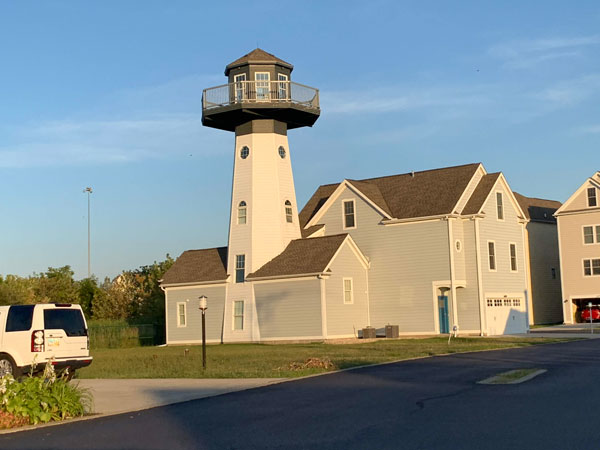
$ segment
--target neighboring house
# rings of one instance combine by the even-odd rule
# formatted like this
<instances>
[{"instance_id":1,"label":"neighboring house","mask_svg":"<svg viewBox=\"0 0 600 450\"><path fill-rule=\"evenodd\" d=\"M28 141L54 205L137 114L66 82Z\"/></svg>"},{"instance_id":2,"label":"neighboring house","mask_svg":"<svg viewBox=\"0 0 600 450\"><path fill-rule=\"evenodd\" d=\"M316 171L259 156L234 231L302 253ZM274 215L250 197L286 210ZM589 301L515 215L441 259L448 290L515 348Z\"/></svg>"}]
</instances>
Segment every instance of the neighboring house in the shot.
<instances>
[{"instance_id":1,"label":"neighboring house","mask_svg":"<svg viewBox=\"0 0 600 450\"><path fill-rule=\"evenodd\" d=\"M527 218L526 231L526 256L529 263L528 275L531 295L529 297L529 325L556 323L563 321L561 288L559 271L560 263L556 219L553 215L560 206L561 202L543 199L527 197L514 192L515 196Z\"/></svg>"},{"instance_id":2,"label":"neighboring house","mask_svg":"<svg viewBox=\"0 0 600 450\"><path fill-rule=\"evenodd\" d=\"M572 323L580 319L580 311L590 303L595 304L600 304L600 170L585 181L575 192L555 213L558 224L564 323Z\"/></svg>"},{"instance_id":3,"label":"neighboring house","mask_svg":"<svg viewBox=\"0 0 600 450\"><path fill-rule=\"evenodd\" d=\"M398 325L402 335L450 333L455 326L460 333L495 334L527 332L528 281L525 238L526 217L502 173L488 174L480 163L362 180L349 180L319 187L298 215L287 136L290 129L314 124L320 113L317 90L290 82L293 65L258 49L226 66L229 84L203 91L203 125L235 132L234 168L228 247L185 251L165 274L160 286L165 290L167 344L200 342L201 333L198 297L208 296L207 339L213 342L229 342L322 339L357 336L362 328L369 326L382 330L387 324Z\"/></svg>"}]
</instances>

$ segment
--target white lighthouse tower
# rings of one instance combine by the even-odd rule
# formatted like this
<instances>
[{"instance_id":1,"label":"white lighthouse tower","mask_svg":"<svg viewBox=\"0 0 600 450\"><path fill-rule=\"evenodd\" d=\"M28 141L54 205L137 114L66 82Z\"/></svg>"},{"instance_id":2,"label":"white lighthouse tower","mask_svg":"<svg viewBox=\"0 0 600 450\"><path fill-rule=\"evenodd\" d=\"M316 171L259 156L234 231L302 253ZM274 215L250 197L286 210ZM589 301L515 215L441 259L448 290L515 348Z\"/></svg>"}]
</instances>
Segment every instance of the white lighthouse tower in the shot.
<instances>
[{"instance_id":1,"label":"white lighthouse tower","mask_svg":"<svg viewBox=\"0 0 600 450\"><path fill-rule=\"evenodd\" d=\"M282 252L291 240L301 238L291 163L291 152L288 144L287 133L289 129L313 125L320 115L318 90L291 82L292 65L259 48L226 66L225 73L228 78L228 84L204 90L202 125L235 132L233 187L231 199L227 266L228 280L224 317L232 317L231 323L225 318L222 337L226 341L256 341L261 338L256 312L253 283L246 280L246 276L256 270Z\"/></svg>"}]
</instances>

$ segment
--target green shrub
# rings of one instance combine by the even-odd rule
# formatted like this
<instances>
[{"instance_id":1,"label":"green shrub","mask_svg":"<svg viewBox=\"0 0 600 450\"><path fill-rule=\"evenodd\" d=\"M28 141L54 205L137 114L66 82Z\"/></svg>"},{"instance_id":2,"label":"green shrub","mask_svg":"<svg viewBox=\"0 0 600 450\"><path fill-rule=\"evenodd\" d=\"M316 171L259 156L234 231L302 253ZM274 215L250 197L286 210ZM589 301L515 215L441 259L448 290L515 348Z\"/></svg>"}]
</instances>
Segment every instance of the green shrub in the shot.
<instances>
[{"instance_id":1,"label":"green shrub","mask_svg":"<svg viewBox=\"0 0 600 450\"><path fill-rule=\"evenodd\" d=\"M153 345L155 338L155 327L151 324L144 324L132 325L123 320L92 320L88 322L88 333L90 340L90 345L92 349L112 348L122 348L135 347L143 345Z\"/></svg>"},{"instance_id":2,"label":"green shrub","mask_svg":"<svg viewBox=\"0 0 600 450\"><path fill-rule=\"evenodd\" d=\"M68 371L57 377L52 364L48 363L45 368L43 375L39 377L30 375L26 377L20 382L15 380L11 375L7 375L0 379L0 410L13 416L27 418L30 424L44 423L53 420L62 420L83 415L91 409L92 399L90 393L74 384L68 383Z\"/></svg>"}]
</instances>

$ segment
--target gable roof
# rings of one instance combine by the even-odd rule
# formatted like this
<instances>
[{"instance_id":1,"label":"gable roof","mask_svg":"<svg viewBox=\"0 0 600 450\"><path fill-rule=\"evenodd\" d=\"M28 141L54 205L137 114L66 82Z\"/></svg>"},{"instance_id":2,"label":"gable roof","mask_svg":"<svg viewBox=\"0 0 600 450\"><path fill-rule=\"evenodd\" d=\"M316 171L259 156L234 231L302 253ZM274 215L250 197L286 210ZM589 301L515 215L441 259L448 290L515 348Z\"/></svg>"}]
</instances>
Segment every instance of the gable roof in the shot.
<instances>
[{"instance_id":1,"label":"gable roof","mask_svg":"<svg viewBox=\"0 0 600 450\"><path fill-rule=\"evenodd\" d=\"M227 247L214 248L195 250L190 250L183 252L168 271L164 274L161 285L179 284L200 283L212 281L225 281L228 277L226 268L227 264Z\"/></svg>"},{"instance_id":2,"label":"gable roof","mask_svg":"<svg viewBox=\"0 0 600 450\"><path fill-rule=\"evenodd\" d=\"M258 278L290 276L323 273L338 250L344 241L348 237L348 233L335 235L292 240L288 245L283 252L264 265L256 271L248 275L246 279Z\"/></svg>"},{"instance_id":3,"label":"gable roof","mask_svg":"<svg viewBox=\"0 0 600 450\"><path fill-rule=\"evenodd\" d=\"M500 176L500 172L497 172L484 175L473 192L469 200L463 209L462 214L466 215L479 213L489 195L490 192Z\"/></svg>"},{"instance_id":4,"label":"gable roof","mask_svg":"<svg viewBox=\"0 0 600 450\"><path fill-rule=\"evenodd\" d=\"M586 180L561 206L556 212L555 214L558 215L568 212L578 212L581 210L569 210L569 208L572 203L581 193L585 189L591 184L593 186L600 189L600 171L596 171L595 174L588 178ZM587 208L583 211L594 211L600 207L600 204L598 207Z\"/></svg>"},{"instance_id":5,"label":"gable roof","mask_svg":"<svg viewBox=\"0 0 600 450\"><path fill-rule=\"evenodd\" d=\"M558 201L543 199L527 197L513 191L513 192L527 219L533 222L556 223L556 219L553 215L562 204Z\"/></svg>"},{"instance_id":6,"label":"gable roof","mask_svg":"<svg viewBox=\"0 0 600 450\"><path fill-rule=\"evenodd\" d=\"M263 50L259 48L257 48L227 65L225 71L225 75L227 76L230 70L237 67L247 64L277 64L285 67L293 71L293 65L287 62L282 60L274 55Z\"/></svg>"},{"instance_id":7,"label":"gable roof","mask_svg":"<svg viewBox=\"0 0 600 450\"><path fill-rule=\"evenodd\" d=\"M480 162L463 165L360 180L346 180L349 184L359 190L383 211L393 218L400 219L423 217L452 213L461 196L475 173L480 166ZM337 183L319 187L299 214L301 227L305 227L310 220L316 215L325 203L343 183Z\"/></svg>"}]
</instances>

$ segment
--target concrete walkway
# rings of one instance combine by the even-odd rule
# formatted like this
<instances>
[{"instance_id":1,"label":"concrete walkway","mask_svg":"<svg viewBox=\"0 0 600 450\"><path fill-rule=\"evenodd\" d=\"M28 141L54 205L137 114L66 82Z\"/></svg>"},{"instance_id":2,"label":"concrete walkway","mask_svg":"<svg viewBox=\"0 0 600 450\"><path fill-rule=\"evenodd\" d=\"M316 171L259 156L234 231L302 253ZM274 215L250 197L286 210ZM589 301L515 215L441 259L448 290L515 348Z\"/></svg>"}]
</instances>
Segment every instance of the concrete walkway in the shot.
<instances>
[{"instance_id":1,"label":"concrete walkway","mask_svg":"<svg viewBox=\"0 0 600 450\"><path fill-rule=\"evenodd\" d=\"M576 324L564 324L545 327L535 328L530 330L529 336L534 337L567 338L584 338L593 339L600 338L600 323L593 323L593 333L591 333L590 323L578 323Z\"/></svg>"},{"instance_id":2,"label":"concrete walkway","mask_svg":"<svg viewBox=\"0 0 600 450\"><path fill-rule=\"evenodd\" d=\"M214 396L226 393L250 389L280 382L286 379L262 378L258 379L84 379L75 381L82 387L90 390L94 399L93 412L97 414L108 415L141 410L174 403Z\"/></svg>"}]
</instances>

